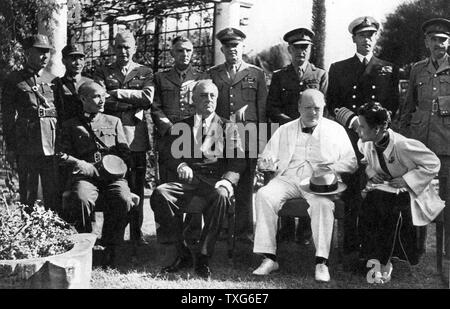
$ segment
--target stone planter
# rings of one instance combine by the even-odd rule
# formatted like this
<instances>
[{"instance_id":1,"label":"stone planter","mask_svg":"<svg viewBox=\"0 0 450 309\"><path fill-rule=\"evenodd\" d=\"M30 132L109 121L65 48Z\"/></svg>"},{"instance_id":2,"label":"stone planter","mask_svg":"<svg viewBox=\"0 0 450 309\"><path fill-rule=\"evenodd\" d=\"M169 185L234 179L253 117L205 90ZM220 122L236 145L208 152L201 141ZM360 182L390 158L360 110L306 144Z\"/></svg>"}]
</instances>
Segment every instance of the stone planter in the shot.
<instances>
[{"instance_id":1,"label":"stone planter","mask_svg":"<svg viewBox=\"0 0 450 309\"><path fill-rule=\"evenodd\" d=\"M95 243L97 236L91 233L73 234L74 247L70 250L62 254L40 258L13 260L0 260L0 289L7 288L58 289L81 289L90 287L90 283L92 268L92 249Z\"/></svg>"}]
</instances>

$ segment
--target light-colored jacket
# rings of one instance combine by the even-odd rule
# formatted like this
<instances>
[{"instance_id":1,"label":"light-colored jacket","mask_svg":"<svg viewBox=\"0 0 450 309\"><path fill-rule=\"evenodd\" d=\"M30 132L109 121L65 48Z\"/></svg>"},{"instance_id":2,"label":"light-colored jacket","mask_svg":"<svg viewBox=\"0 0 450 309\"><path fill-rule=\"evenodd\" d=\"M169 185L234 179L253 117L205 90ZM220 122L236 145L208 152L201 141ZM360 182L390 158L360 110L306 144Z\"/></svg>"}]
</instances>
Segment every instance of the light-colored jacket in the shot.
<instances>
[{"instance_id":1,"label":"light-colored jacket","mask_svg":"<svg viewBox=\"0 0 450 309\"><path fill-rule=\"evenodd\" d=\"M411 208L413 224L417 226L422 226L427 224L436 218L445 205L431 185L431 182L438 173L440 168L440 161L436 155L421 142L414 139L407 138L389 129L389 143L383 154L388 170L393 178L402 177L409 186L408 191L410 195L411 203ZM363 143L359 139L358 146L360 151L364 156L368 164L366 170L369 179L378 173L385 174L381 168L373 142L367 142Z\"/></svg>"},{"instance_id":2,"label":"light-colored jacket","mask_svg":"<svg viewBox=\"0 0 450 309\"><path fill-rule=\"evenodd\" d=\"M350 141L343 127L337 123L323 117L311 135L320 140L320 155L310 161L313 171L319 164L328 164L337 174L354 172L357 168L357 162L355 154ZM300 118L289 122L279 127L275 132L267 144L261 157L270 158L274 161L278 161L278 167L275 176L283 174L287 169L294 153L296 145L296 141L301 131Z\"/></svg>"}]
</instances>

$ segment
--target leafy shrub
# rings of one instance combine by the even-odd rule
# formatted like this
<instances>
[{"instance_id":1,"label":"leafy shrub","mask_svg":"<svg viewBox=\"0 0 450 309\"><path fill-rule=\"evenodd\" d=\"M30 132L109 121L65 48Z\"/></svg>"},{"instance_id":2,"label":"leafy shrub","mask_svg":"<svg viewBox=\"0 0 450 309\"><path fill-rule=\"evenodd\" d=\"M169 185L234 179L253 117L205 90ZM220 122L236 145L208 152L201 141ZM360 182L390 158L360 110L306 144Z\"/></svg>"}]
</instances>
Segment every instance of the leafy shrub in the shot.
<instances>
[{"instance_id":1,"label":"leafy shrub","mask_svg":"<svg viewBox=\"0 0 450 309\"><path fill-rule=\"evenodd\" d=\"M0 259L19 259L45 257L63 253L69 250L74 246L69 236L76 233L69 224L64 221L54 212L46 209L37 202L32 208L18 203L12 206L6 204L0 205Z\"/></svg>"}]
</instances>

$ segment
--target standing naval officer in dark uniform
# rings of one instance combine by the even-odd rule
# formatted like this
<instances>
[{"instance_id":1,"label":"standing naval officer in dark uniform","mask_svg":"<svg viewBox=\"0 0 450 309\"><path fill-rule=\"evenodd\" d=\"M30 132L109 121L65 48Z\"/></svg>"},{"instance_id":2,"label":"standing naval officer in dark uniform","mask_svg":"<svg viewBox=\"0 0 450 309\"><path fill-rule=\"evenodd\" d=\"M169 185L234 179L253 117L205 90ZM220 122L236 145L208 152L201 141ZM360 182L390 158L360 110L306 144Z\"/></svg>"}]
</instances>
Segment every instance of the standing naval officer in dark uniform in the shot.
<instances>
[{"instance_id":1,"label":"standing naval officer in dark uniform","mask_svg":"<svg viewBox=\"0 0 450 309\"><path fill-rule=\"evenodd\" d=\"M144 111L149 109L153 99L154 90L153 81L153 72L151 68L136 63L132 59L136 51L136 42L132 33L128 31L118 32L115 38L114 51L117 60L112 65L101 68L95 75L94 79L105 87L110 96L107 100L105 106L105 113L117 116L122 121L126 138L131 151L130 168L127 178L131 191L140 197L140 204L132 210L132 215L130 221L130 239L137 245L147 244L143 238L141 228L143 221L143 211L144 191L146 167L146 153L150 148L149 134Z\"/></svg>"},{"instance_id":2,"label":"standing naval officer in dark uniform","mask_svg":"<svg viewBox=\"0 0 450 309\"><path fill-rule=\"evenodd\" d=\"M11 164L17 160L18 168L20 201L25 204L32 205L37 198L39 177L42 185L43 198L45 206L53 210L60 211L56 203L57 193L57 178L56 165L54 161L57 123L57 113L55 105L54 94L55 89L54 80L56 76L45 70L49 60L52 47L47 36L38 34L26 38L23 45L25 52L26 63L24 69L12 72L6 79L3 89L2 97L3 131L5 136L7 157Z\"/></svg>"},{"instance_id":3,"label":"standing naval officer in dark uniform","mask_svg":"<svg viewBox=\"0 0 450 309\"><path fill-rule=\"evenodd\" d=\"M313 31L307 28L297 28L286 33L282 38L289 44L288 49L291 56L291 64L281 69L274 72L272 78L267 99L267 115L271 122L281 125L298 118L299 117L298 106L299 99L303 91L310 88L317 89L321 91L325 96L328 85L328 76L326 71L309 62L311 52L312 40L315 35ZM297 240L306 244L308 243L311 235L310 228L310 219L309 218L300 218L300 223L297 229ZM295 221L291 218L281 217L281 228L279 232L279 240L289 239L294 233L291 231L295 229Z\"/></svg>"},{"instance_id":4,"label":"standing naval officer in dark uniform","mask_svg":"<svg viewBox=\"0 0 450 309\"><path fill-rule=\"evenodd\" d=\"M358 124L356 114L359 107L365 103L372 101L378 102L392 113L392 118L399 107L398 67L392 63L380 59L372 54L375 46L380 25L378 21L368 15L354 19L349 25L348 29L356 46L356 54L351 58L331 64L329 72L329 85L327 93L327 105L332 116L346 128L359 162L360 163L362 156L357 147L358 135L355 130ZM344 179L349 187L343 195L343 199L346 203L346 218L345 223L344 254L356 253L359 249L357 220L358 212L361 206L361 196L360 191L365 184L363 167L360 166L359 170L348 179ZM335 109L340 109L336 114Z\"/></svg>"},{"instance_id":5,"label":"standing naval officer in dark uniform","mask_svg":"<svg viewBox=\"0 0 450 309\"><path fill-rule=\"evenodd\" d=\"M255 125L249 132L250 139L245 139L247 166L239 181L236 194L236 234L238 239L244 239L253 234L252 205L256 164L256 156L250 159L250 155L262 150L264 146L263 141L258 140L257 130L258 124L266 123L266 107L267 89L264 71L256 66L247 63L242 59L243 49L243 40L247 37L241 30L234 28L225 28L217 33L216 37L222 43L221 50L225 57L225 63L210 68L207 72L210 77L217 86L219 90L216 113L220 116L229 119L233 122L245 125ZM250 149L249 145L254 147L259 149Z\"/></svg>"}]
</instances>

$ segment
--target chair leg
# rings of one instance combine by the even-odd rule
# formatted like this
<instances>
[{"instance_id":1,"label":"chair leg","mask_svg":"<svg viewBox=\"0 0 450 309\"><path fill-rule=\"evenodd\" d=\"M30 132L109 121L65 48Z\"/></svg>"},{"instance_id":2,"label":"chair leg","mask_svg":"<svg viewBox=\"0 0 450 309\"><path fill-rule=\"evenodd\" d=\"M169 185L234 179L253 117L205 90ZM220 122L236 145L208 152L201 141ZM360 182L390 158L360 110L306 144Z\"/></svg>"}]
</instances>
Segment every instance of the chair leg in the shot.
<instances>
[{"instance_id":1,"label":"chair leg","mask_svg":"<svg viewBox=\"0 0 450 309\"><path fill-rule=\"evenodd\" d=\"M443 227L443 222L438 220L436 222L436 254L437 270L439 274L442 274L443 258L443 236L444 232Z\"/></svg>"},{"instance_id":2,"label":"chair leg","mask_svg":"<svg viewBox=\"0 0 450 309\"><path fill-rule=\"evenodd\" d=\"M343 255L344 239L344 221L339 219L337 219L336 221L335 219L337 226L337 247L338 259L338 263L342 263L343 259Z\"/></svg>"},{"instance_id":3,"label":"chair leg","mask_svg":"<svg viewBox=\"0 0 450 309\"><path fill-rule=\"evenodd\" d=\"M235 238L235 234L236 216L234 211L232 214L229 214L228 223L228 229L227 234L228 232L227 239L227 254L229 259L232 260L234 255L235 245L236 240Z\"/></svg>"}]
</instances>

